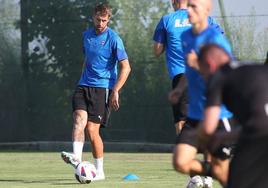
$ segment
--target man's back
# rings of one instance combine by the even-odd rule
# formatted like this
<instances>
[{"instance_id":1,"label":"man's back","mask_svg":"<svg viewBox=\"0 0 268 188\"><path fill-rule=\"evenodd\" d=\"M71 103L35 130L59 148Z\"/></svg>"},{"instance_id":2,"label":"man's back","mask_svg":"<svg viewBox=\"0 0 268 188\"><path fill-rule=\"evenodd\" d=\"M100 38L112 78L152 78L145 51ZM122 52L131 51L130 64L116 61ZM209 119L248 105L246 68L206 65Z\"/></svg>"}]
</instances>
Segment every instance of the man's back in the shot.
<instances>
[{"instance_id":1,"label":"man's back","mask_svg":"<svg viewBox=\"0 0 268 188\"><path fill-rule=\"evenodd\" d=\"M230 168L228 184L227 188L252 188L250 187L259 188L268 185L267 166L268 168L267 158L268 152L267 148L268 134L268 89L267 85L268 77L268 66L260 65L246 65L233 69L229 64L221 68L222 80L222 98L227 107L234 113L234 115L242 127L242 131L240 135Z\"/></svg>"},{"instance_id":2,"label":"man's back","mask_svg":"<svg viewBox=\"0 0 268 188\"><path fill-rule=\"evenodd\" d=\"M222 85L216 87L221 87L222 93L222 101L234 114L242 126L244 126L244 132L248 135L254 136L258 136L264 134L268 135L268 89L267 85L268 79L268 66L257 64L247 65L241 66L236 68L237 65L233 66L233 68L231 63L230 65L225 65L214 77L218 80L217 84L222 83Z\"/></svg>"},{"instance_id":3,"label":"man's back","mask_svg":"<svg viewBox=\"0 0 268 188\"><path fill-rule=\"evenodd\" d=\"M191 26L188 20L188 14L186 9L180 9L172 13L166 15L162 17L155 30L154 36L153 38L155 42L160 43L164 45L166 49L166 59L169 75L171 79L176 75L182 73L184 73L185 70L184 55L182 50L181 37L182 32L186 30L191 27Z\"/></svg>"}]
</instances>

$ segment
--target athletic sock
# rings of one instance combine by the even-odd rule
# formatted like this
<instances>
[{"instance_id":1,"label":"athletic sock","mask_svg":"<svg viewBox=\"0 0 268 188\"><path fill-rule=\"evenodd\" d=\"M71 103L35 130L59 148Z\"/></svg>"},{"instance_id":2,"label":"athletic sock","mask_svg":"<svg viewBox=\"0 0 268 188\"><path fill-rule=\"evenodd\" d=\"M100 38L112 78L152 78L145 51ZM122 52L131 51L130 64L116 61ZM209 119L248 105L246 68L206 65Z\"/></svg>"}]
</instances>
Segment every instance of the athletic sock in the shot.
<instances>
[{"instance_id":1,"label":"athletic sock","mask_svg":"<svg viewBox=\"0 0 268 188\"><path fill-rule=\"evenodd\" d=\"M212 174L211 163L207 161L203 161L205 162L202 162L202 165L204 170L204 174L205 176L209 176L212 177Z\"/></svg>"},{"instance_id":2,"label":"athletic sock","mask_svg":"<svg viewBox=\"0 0 268 188\"><path fill-rule=\"evenodd\" d=\"M82 142L74 141L73 144L73 152L78 161L81 162L82 161L82 157L83 147L84 143Z\"/></svg>"},{"instance_id":3,"label":"athletic sock","mask_svg":"<svg viewBox=\"0 0 268 188\"><path fill-rule=\"evenodd\" d=\"M99 158L94 158L94 164L96 168L98 174L99 173L103 173L103 157Z\"/></svg>"}]
</instances>

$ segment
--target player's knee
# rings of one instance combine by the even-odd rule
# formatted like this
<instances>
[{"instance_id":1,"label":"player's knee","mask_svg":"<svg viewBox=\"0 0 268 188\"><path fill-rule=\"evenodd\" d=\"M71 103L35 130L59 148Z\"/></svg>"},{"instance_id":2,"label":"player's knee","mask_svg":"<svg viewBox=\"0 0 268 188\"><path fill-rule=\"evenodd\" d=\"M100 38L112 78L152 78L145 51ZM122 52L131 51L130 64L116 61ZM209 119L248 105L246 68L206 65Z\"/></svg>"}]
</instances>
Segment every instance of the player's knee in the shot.
<instances>
[{"instance_id":1,"label":"player's knee","mask_svg":"<svg viewBox=\"0 0 268 188\"><path fill-rule=\"evenodd\" d=\"M86 126L87 122L87 117L81 116L83 115L75 114L73 118L74 120L74 127L75 129L79 129L84 130Z\"/></svg>"},{"instance_id":2,"label":"player's knee","mask_svg":"<svg viewBox=\"0 0 268 188\"><path fill-rule=\"evenodd\" d=\"M84 128L78 125L79 124L74 124L73 131L74 134L77 135L83 135L84 133Z\"/></svg>"},{"instance_id":3,"label":"player's knee","mask_svg":"<svg viewBox=\"0 0 268 188\"><path fill-rule=\"evenodd\" d=\"M83 131L84 131L85 127L86 127L86 123L85 119L84 119L80 117L76 117L75 116L74 121L73 129L80 132Z\"/></svg>"},{"instance_id":4,"label":"player's knee","mask_svg":"<svg viewBox=\"0 0 268 188\"><path fill-rule=\"evenodd\" d=\"M189 173L189 170L190 168L188 164L189 164L188 162L178 159L174 159L173 162L173 166L175 170L181 173Z\"/></svg>"},{"instance_id":5,"label":"player's knee","mask_svg":"<svg viewBox=\"0 0 268 188\"><path fill-rule=\"evenodd\" d=\"M90 138L95 138L93 137L99 136L99 129L95 126L87 126L87 130Z\"/></svg>"}]
</instances>

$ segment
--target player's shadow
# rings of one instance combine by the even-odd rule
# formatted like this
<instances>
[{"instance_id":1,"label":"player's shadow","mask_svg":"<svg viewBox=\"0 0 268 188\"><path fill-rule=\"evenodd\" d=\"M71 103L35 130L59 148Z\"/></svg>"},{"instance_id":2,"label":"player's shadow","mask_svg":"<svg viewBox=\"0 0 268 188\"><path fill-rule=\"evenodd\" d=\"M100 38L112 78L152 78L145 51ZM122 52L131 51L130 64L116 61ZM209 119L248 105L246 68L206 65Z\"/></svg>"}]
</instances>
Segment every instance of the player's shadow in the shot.
<instances>
[{"instance_id":1,"label":"player's shadow","mask_svg":"<svg viewBox=\"0 0 268 188\"><path fill-rule=\"evenodd\" d=\"M60 185L76 185L77 183L72 179L52 179L36 180L38 181L34 180L33 181L29 180L20 180L4 179L0 179L0 182L8 182L12 183L13 181L13 183L17 182L15 183L31 184L43 184ZM72 182L69 181L74 181Z\"/></svg>"}]
</instances>

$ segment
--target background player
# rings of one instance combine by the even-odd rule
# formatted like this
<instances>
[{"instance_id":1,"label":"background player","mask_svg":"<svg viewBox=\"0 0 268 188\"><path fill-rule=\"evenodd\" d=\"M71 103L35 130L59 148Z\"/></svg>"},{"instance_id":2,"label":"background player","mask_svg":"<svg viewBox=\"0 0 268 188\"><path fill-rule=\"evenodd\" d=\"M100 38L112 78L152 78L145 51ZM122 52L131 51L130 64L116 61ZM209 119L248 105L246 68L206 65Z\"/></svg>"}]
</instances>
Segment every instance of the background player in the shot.
<instances>
[{"instance_id":1,"label":"background player","mask_svg":"<svg viewBox=\"0 0 268 188\"><path fill-rule=\"evenodd\" d=\"M181 35L183 32L191 27L191 23L189 22L188 15L187 6L188 0L172 0L171 2L175 11L163 16L160 20L155 30L153 38L154 42L154 53L156 57L158 57L165 52L166 58L166 63L169 75L169 77L172 81L172 88L175 88L179 82L183 82L180 84L187 84L184 73L185 73L185 61L184 54L182 48ZM180 132L182 127L185 123L187 111L187 93L186 89L184 89L180 98L176 103L172 105L174 124L175 122L176 135ZM223 31L217 23L210 17L208 17L209 24L216 28L223 33Z\"/></svg>"},{"instance_id":2,"label":"background player","mask_svg":"<svg viewBox=\"0 0 268 188\"><path fill-rule=\"evenodd\" d=\"M166 50L166 62L170 79L172 80L172 88L175 88L178 82L184 82L186 85L186 79L184 78L185 66L185 61L183 56L181 40L180 37L182 32L191 27L188 19L187 4L188 0L171 0L175 12L166 15L161 18L155 30L153 38L155 42L154 45L154 52L157 58ZM174 105L172 105L174 122L175 124L176 134L179 134L180 131L185 122L186 118L187 106L187 99L186 90L184 90L182 95L179 101Z\"/></svg>"},{"instance_id":3,"label":"background player","mask_svg":"<svg viewBox=\"0 0 268 188\"><path fill-rule=\"evenodd\" d=\"M242 128L232 161L231 160L230 171L227 188L261 188L268 185L268 175L267 171L268 165L267 159L268 153L267 142L268 144L268 89L267 85L268 77L268 67L260 64L255 64L240 66L231 62L229 54L219 46L215 45L207 45L201 49L199 59L200 71L205 78L209 78L207 104L205 111L204 124L200 128L199 132L200 136L206 142L210 141L208 138L215 132L220 111L220 104L223 102L234 114Z\"/></svg>"},{"instance_id":4,"label":"background player","mask_svg":"<svg viewBox=\"0 0 268 188\"><path fill-rule=\"evenodd\" d=\"M103 142L99 133L101 125L105 127L109 113L109 108L112 108L117 111L119 107L119 92L127 79L130 72L130 67L127 54L122 41L118 35L111 29L108 26L111 15L111 8L106 4L100 4L95 7L93 18L94 27L87 30L83 33L83 45L85 57L85 61L82 74L80 80L73 96L73 134L73 153L62 152L62 158L65 162L70 164L75 167L82 159L82 154L85 137L84 132L86 130L89 136L92 148L92 152L94 159L94 163L97 170L97 177L93 180L101 180L105 179L105 176L103 168ZM118 62L121 68L117 79L117 66Z\"/></svg>"}]
</instances>

